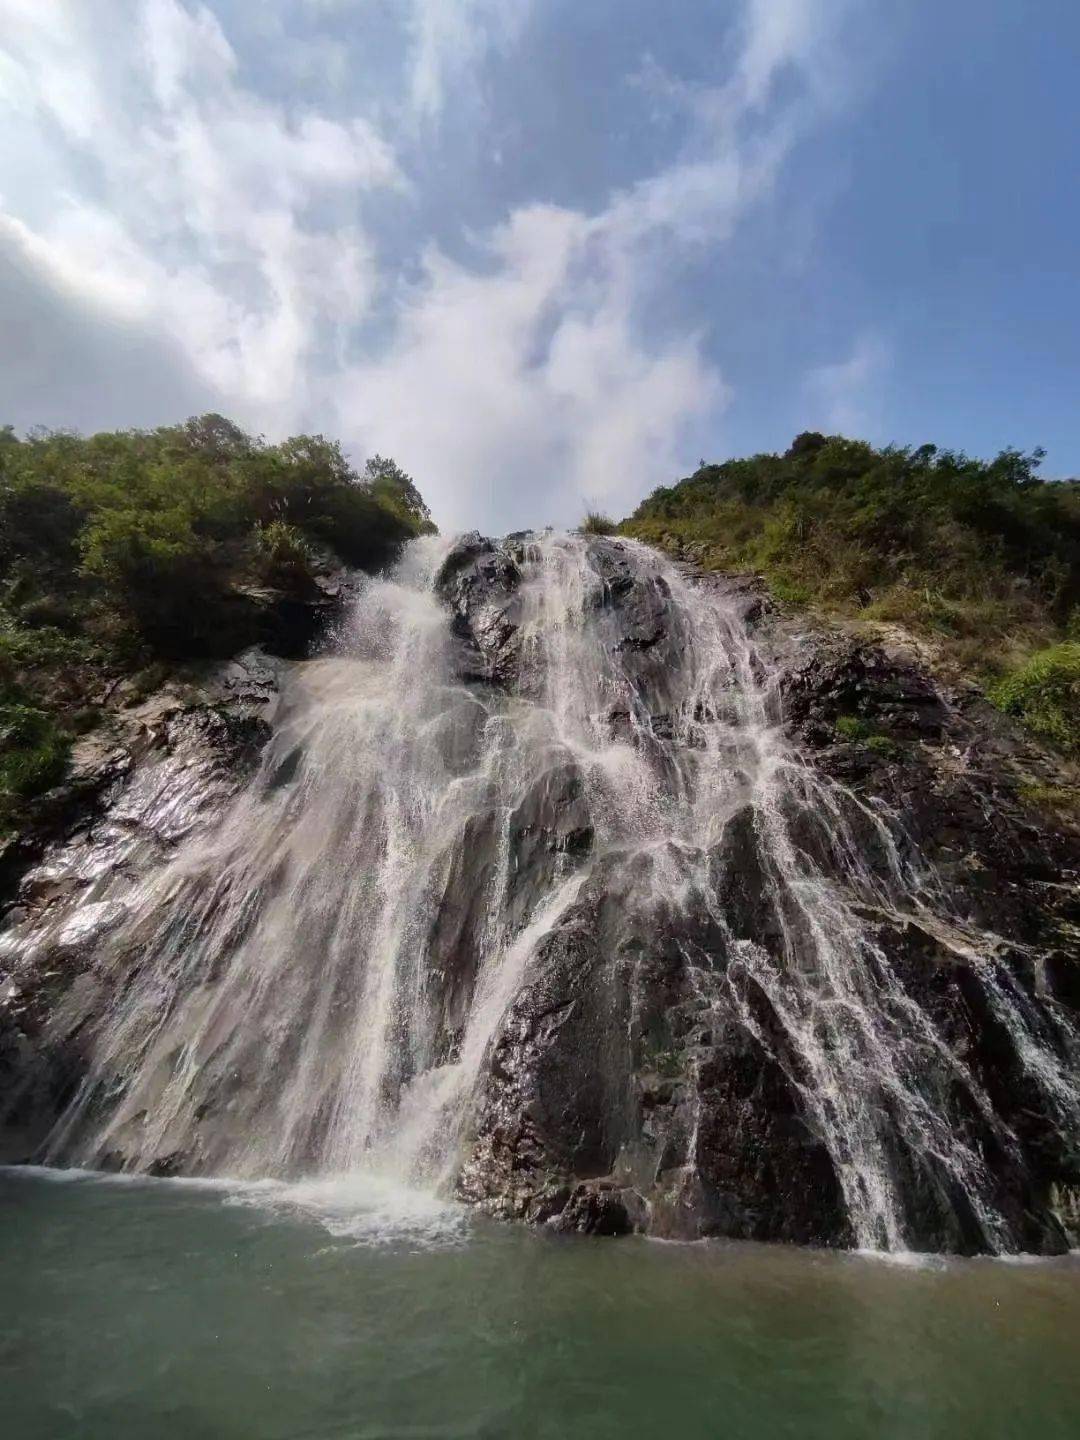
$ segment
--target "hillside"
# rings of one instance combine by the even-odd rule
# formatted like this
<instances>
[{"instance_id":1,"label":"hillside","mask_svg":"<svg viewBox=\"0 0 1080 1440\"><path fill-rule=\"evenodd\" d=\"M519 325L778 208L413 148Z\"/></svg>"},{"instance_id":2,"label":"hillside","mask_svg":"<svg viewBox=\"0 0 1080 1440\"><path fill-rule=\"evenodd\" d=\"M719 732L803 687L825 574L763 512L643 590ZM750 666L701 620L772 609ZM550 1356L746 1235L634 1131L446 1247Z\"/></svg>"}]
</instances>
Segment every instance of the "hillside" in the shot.
<instances>
[{"instance_id":1,"label":"hillside","mask_svg":"<svg viewBox=\"0 0 1080 1440\"><path fill-rule=\"evenodd\" d=\"M345 564L373 570L388 562L405 539L431 527L428 511L411 480L390 461L375 456L358 475L335 443L318 436L295 436L275 446L251 437L221 416L209 415L157 430L78 435L42 432L20 440L9 427L0 433L0 833L16 826L34 798L62 779L73 736L98 725L108 698L122 682L135 694L154 688L171 666L190 660L229 655L256 641L299 645L335 567Z\"/></svg>"},{"instance_id":2,"label":"hillside","mask_svg":"<svg viewBox=\"0 0 1080 1440\"><path fill-rule=\"evenodd\" d=\"M931 642L943 666L977 679L996 702L1066 753L1080 754L1080 483L1044 481L1036 472L1042 456L1007 450L988 463L934 447L877 449L865 442L806 432L783 455L765 454L703 467L680 483L654 491L620 527L621 531L712 569L759 571L780 600L868 622L895 622Z\"/></svg>"}]
</instances>

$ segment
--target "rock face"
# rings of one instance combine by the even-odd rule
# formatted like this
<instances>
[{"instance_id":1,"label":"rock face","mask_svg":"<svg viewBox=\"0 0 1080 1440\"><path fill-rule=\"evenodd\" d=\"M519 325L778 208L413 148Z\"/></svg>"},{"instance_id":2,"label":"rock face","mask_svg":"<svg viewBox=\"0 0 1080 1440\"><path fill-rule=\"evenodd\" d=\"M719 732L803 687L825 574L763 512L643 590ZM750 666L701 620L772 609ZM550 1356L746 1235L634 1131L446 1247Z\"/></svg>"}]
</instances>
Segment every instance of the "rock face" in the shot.
<instances>
[{"instance_id":1,"label":"rock face","mask_svg":"<svg viewBox=\"0 0 1080 1440\"><path fill-rule=\"evenodd\" d=\"M733 594L760 647L754 661L772 672L771 703L815 776L837 783L811 798L838 809L834 818L794 804L790 818L793 839L845 888L867 945L892 971L892 993L857 996L861 1003L911 1007L913 1035L898 1027L900 1042L927 1047L928 1094L981 1174L982 1195L969 1191L964 1167L935 1166L898 1124L882 1154L902 1196L904 1242L920 1249L986 1249L986 1206L1014 1245L1036 1251L1062 1249L1068 1218L1052 1196L1080 1180L1075 1013L1080 996L1080 846L1077 835L1024 803L1025 783L1053 778L1061 764L1032 747L973 691L942 688L909 654L840 631L808 630L774 614L752 581L698 575L695 585ZM459 1192L495 1214L601 1234L636 1229L679 1238L713 1235L837 1245L858 1240L841 1180L842 1151L830 1150L805 1092L816 1084L801 1036L745 965L745 946L770 948L784 966L792 961L772 855L753 803L731 813L710 858L714 887L689 903L642 907L657 885L647 857L608 856L593 866L581 901L547 940L495 1043ZM633 688L648 708L643 743L672 744L672 684L686 632L661 575L644 584L633 551L615 542L597 545L598 596ZM514 557L470 541L447 566L442 587L467 654L485 657L477 671L503 685L521 685L524 663ZM859 848L863 874L846 870L835 841L841 822ZM925 874L914 897L895 884L911 856ZM881 808L898 817L889 835L866 821ZM850 1003L854 997L825 994L821 1003ZM860 1103L883 1103L868 1086Z\"/></svg>"},{"instance_id":2,"label":"rock face","mask_svg":"<svg viewBox=\"0 0 1080 1440\"><path fill-rule=\"evenodd\" d=\"M133 1138L159 1082L101 1067L104 1018L134 974L143 987L165 963L153 946L108 938L123 922L124 881L198 848L233 794L282 795L279 826L294 827L319 796L312 737L290 749L296 706L274 724L283 664L250 657L214 677L199 697L156 699L132 724L138 736L92 757L41 858L26 871L0 937L0 1074L6 1158L32 1158L53 1129L52 1158L181 1170L248 1163L244 1126L272 1127L275 1091L289 1094L290 1164L303 1171L342 1163L344 1112L367 1105L374 1117L363 1138L421 1174L437 1174L488 1213L569 1230L959 1251L1067 1248L1079 1187L1080 836L1024 800L1061 770L970 690L944 687L902 646L792 621L770 605L752 577L701 576L621 540L520 536L497 543L472 534L446 554L432 579L446 640L430 684L403 639L400 664L373 683L409 685L387 708L417 709L416 724L359 730L390 779L366 790L354 808L327 810L325 862L294 884L301 915L275 986L260 982L227 1013L279 1048L260 1102L219 1098L233 1041L217 1018L187 1044L191 994L173 1011L178 1055L205 1054L204 1074L184 1078L185 1120L156 1151ZM54 1128L86 1074L96 1075L95 1115L127 1096L126 1149L107 1149L90 1130L57 1147ZM395 866L417 868L388 934L408 929L407 944L369 946ZM303 857L280 842L250 906L271 905ZM423 809L423 785L442 787L425 831L389 828L400 796ZM238 979L211 946L197 980L207 1004ZM258 915L221 927L257 965ZM357 1045L371 1041L371 1061L356 1071ZM349 933L334 909L358 908ZM353 953L369 968L350 980Z\"/></svg>"},{"instance_id":3,"label":"rock face","mask_svg":"<svg viewBox=\"0 0 1080 1440\"><path fill-rule=\"evenodd\" d=\"M125 893L174 855L186 839L204 828L243 783L270 731L283 663L254 651L202 674L198 683L172 684L77 745L70 777L41 815L36 833L22 837L25 860L21 879L0 931L0 1162L33 1158L80 1081L87 1065L86 1037L113 1002L117 977L102 969L102 942L125 915Z\"/></svg>"}]
</instances>

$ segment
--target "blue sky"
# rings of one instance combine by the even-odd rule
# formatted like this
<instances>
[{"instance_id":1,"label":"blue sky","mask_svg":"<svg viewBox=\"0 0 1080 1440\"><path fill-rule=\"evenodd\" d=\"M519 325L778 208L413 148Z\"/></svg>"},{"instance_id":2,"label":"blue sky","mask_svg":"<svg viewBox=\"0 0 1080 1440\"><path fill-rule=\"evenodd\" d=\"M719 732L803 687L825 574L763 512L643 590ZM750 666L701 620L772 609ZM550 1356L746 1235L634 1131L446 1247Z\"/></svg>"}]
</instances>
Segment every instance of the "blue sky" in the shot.
<instances>
[{"instance_id":1,"label":"blue sky","mask_svg":"<svg viewBox=\"0 0 1080 1440\"><path fill-rule=\"evenodd\" d=\"M1047 474L1080 473L1080 266L1077 143L1080 8L1067 0L671 0L155 0L0 0L0 420L84 429L165 423L211 407L272 438L306 428L340 437L354 456L389 452L413 473L443 525L498 529L576 521L588 504L622 515L644 494L710 458L785 447L800 428L838 429L882 442L934 442L978 453L1044 444Z\"/></svg>"}]
</instances>

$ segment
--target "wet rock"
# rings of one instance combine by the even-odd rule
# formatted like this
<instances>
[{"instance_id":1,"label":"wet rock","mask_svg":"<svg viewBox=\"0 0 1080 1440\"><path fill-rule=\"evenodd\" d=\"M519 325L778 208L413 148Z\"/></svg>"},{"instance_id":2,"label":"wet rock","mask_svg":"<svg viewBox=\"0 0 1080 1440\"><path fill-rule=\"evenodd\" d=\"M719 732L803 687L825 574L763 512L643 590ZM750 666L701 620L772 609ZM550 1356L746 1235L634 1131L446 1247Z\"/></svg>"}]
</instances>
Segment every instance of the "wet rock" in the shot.
<instances>
[{"instance_id":1,"label":"wet rock","mask_svg":"<svg viewBox=\"0 0 1080 1440\"><path fill-rule=\"evenodd\" d=\"M513 552L474 533L461 539L447 558L436 581L436 590L450 611L452 629L460 644L460 675L467 681L510 685L520 661L520 632L521 610L519 590L522 574Z\"/></svg>"},{"instance_id":2,"label":"wet rock","mask_svg":"<svg viewBox=\"0 0 1080 1440\"><path fill-rule=\"evenodd\" d=\"M19 836L19 846L7 855L8 904L0 918L0 1160L23 1160L33 1156L76 1088L86 1066L85 1040L111 1000L110 988L93 973L100 943L128 917L129 899L185 838L214 819L250 773L267 739L283 664L256 651L176 680L77 745L69 778L40 808L37 826Z\"/></svg>"},{"instance_id":3,"label":"wet rock","mask_svg":"<svg viewBox=\"0 0 1080 1440\"><path fill-rule=\"evenodd\" d=\"M757 949L781 975L808 922L798 910L778 908L778 886L759 834L762 813L749 802L733 810L711 857L711 913L651 907L649 877L595 869L586 895L544 947L496 1042L460 1184L463 1196L493 1213L585 1232L640 1229L681 1239L712 1235L848 1246L854 1238L840 1174L805 1098L812 1079L796 1044L741 956ZM1050 1199L1078 1181L1076 1115L1057 1111L1029 1067L1016 1013L1068 1070L1077 1061L1043 998L1076 1009L1078 995L1077 916L1078 839L1039 822L1022 801L1022 779L1054 767L970 689L945 686L914 658L842 632L806 630L778 619L754 582L702 576L704 587L732 586L776 677L784 722L834 787L818 805L793 794L779 812L796 852L827 874L838 865L838 835L886 891L928 860L948 888L934 901L956 919L937 931L908 914L864 912L866 932L899 980L897 1004L917 1003L961 1067L932 1102L986 1168L984 1197L1020 1246L1046 1253L1061 1251L1064 1231ZM669 678L683 640L680 621L661 585L643 579L618 541L596 543L601 634L621 655L660 745L679 744L670 713ZM963 1186L929 1149L913 1148L898 1115L888 1162L901 1184L910 1245L963 1252L986 1246L985 1227ZM1011 936L1019 948L995 962L996 975L972 958L972 929ZM638 744L635 715L617 706L607 716L614 735ZM995 1017L995 986L1012 987L1008 1024ZM887 813L899 818L890 836L877 819Z\"/></svg>"},{"instance_id":4,"label":"wet rock","mask_svg":"<svg viewBox=\"0 0 1080 1440\"><path fill-rule=\"evenodd\" d=\"M566 873L568 863L583 859L593 844L593 826L580 771L576 765L555 757L550 768L540 773L509 817L508 830L511 900L511 914L518 923L522 922L548 890L557 872Z\"/></svg>"},{"instance_id":5,"label":"wet rock","mask_svg":"<svg viewBox=\"0 0 1080 1440\"><path fill-rule=\"evenodd\" d=\"M683 1223L684 1232L696 1224L697 1234L822 1245L850 1245L852 1237L835 1166L804 1108L796 1080L733 1016L717 1033L717 1042L697 1073L699 1120L695 1159L699 1186L691 1212Z\"/></svg>"},{"instance_id":6,"label":"wet rock","mask_svg":"<svg viewBox=\"0 0 1080 1440\"><path fill-rule=\"evenodd\" d=\"M616 1236L630 1233L635 1227L632 1217L633 1204L629 1208L622 1194L612 1184L598 1181L581 1183L573 1188L561 1209L547 1221L551 1228L562 1233L572 1232L589 1235Z\"/></svg>"},{"instance_id":7,"label":"wet rock","mask_svg":"<svg viewBox=\"0 0 1080 1440\"><path fill-rule=\"evenodd\" d=\"M433 1014L433 1023L440 1036L438 1053L441 1060L456 1056L474 990L478 964L483 951L484 929L486 922L485 893L474 877L491 871L498 863L503 819L493 809L470 817L460 843L454 848L426 948L425 988Z\"/></svg>"}]
</instances>

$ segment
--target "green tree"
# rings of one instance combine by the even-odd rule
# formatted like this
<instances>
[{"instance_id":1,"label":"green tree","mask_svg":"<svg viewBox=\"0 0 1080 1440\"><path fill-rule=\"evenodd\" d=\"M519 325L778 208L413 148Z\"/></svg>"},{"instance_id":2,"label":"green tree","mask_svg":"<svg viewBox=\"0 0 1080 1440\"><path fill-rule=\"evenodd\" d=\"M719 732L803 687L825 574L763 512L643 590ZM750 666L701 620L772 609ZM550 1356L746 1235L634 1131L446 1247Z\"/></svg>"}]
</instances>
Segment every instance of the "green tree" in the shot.
<instances>
[{"instance_id":1,"label":"green tree","mask_svg":"<svg viewBox=\"0 0 1080 1440\"><path fill-rule=\"evenodd\" d=\"M381 457L358 476L337 443L319 435L296 435L276 445L248 435L224 416L209 414L155 430L104 432L89 437L38 428L21 439L10 426L0 429L0 702L11 711L4 722L5 768L0 769L0 809L7 815L34 791L50 785L89 696L102 690L104 677L169 659L228 653L259 636L252 589L269 585L294 593L312 585L313 567L339 561L373 570L391 562L404 541L430 527L428 512L409 476Z\"/></svg>"},{"instance_id":2,"label":"green tree","mask_svg":"<svg viewBox=\"0 0 1080 1440\"><path fill-rule=\"evenodd\" d=\"M434 530L429 510L411 477L392 460L376 454L367 460L364 472L364 481L371 494L404 519L426 531Z\"/></svg>"}]
</instances>

